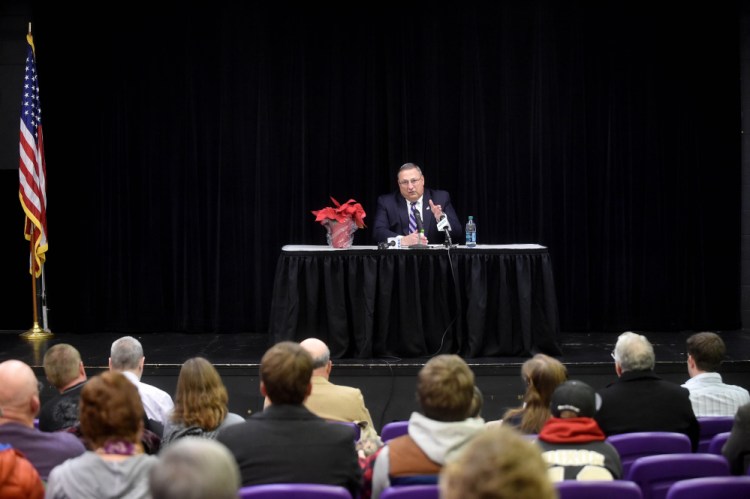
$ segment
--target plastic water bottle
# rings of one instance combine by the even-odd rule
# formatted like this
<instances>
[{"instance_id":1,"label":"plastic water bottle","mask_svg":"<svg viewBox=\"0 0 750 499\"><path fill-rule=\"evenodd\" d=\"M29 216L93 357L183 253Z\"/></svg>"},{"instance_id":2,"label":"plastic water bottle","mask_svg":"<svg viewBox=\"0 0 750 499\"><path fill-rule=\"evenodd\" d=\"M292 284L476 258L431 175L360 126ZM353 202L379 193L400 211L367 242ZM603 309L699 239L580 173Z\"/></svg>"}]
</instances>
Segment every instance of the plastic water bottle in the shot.
<instances>
[{"instance_id":1,"label":"plastic water bottle","mask_svg":"<svg viewBox=\"0 0 750 499\"><path fill-rule=\"evenodd\" d=\"M473 219L473 216L469 216L468 221L465 227L466 246L470 248L476 247L476 225Z\"/></svg>"}]
</instances>

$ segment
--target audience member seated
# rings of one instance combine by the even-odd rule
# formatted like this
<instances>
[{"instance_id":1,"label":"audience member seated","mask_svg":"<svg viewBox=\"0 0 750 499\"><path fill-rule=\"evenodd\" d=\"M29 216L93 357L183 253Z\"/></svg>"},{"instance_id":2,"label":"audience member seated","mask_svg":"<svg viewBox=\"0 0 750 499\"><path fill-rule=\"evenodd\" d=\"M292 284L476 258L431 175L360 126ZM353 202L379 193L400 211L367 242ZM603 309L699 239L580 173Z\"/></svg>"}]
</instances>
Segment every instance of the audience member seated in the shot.
<instances>
[{"instance_id":1,"label":"audience member seated","mask_svg":"<svg viewBox=\"0 0 750 499\"><path fill-rule=\"evenodd\" d=\"M471 404L469 412L469 417L481 418L481 412L484 404L483 395L480 389L476 386L474 386L474 393Z\"/></svg>"},{"instance_id":2,"label":"audience member seated","mask_svg":"<svg viewBox=\"0 0 750 499\"><path fill-rule=\"evenodd\" d=\"M559 385L553 393L550 408L552 416L545 424L539 434L537 442L542 450L542 456L549 466L549 477L554 482L565 480L610 480L622 478L622 466L617 451L612 445L605 441L606 437L593 418L602 403L600 397L591 386L580 381L571 380Z\"/></svg>"},{"instance_id":3,"label":"audience member seated","mask_svg":"<svg viewBox=\"0 0 750 499\"><path fill-rule=\"evenodd\" d=\"M351 387L333 384L329 380L333 365L330 359L330 351L326 344L317 338L309 338L299 343L313 358L312 394L305 400L304 406L315 414L324 419L334 421L354 422L364 427L361 432L362 438L377 438L372 419L364 401L363 395L359 389Z\"/></svg>"},{"instance_id":4,"label":"audience member seated","mask_svg":"<svg viewBox=\"0 0 750 499\"><path fill-rule=\"evenodd\" d=\"M31 368L26 364L17 360L8 360L0 364L0 442L7 444L18 450L34 465L42 480L46 480L52 468L70 458L81 455L85 450L84 445L74 435L63 432L42 432L34 428L34 420L40 408L38 381Z\"/></svg>"},{"instance_id":5,"label":"audience member seated","mask_svg":"<svg viewBox=\"0 0 750 499\"><path fill-rule=\"evenodd\" d=\"M445 466L440 473L440 497L444 499L555 499L557 494L546 473L547 467L536 446L524 438L512 427L503 425L492 427L471 441L459 457Z\"/></svg>"},{"instance_id":6,"label":"audience member seated","mask_svg":"<svg viewBox=\"0 0 750 499\"><path fill-rule=\"evenodd\" d=\"M173 402L169 394L154 386L141 382L145 360L142 345L138 340L129 336L125 336L112 343L109 361L110 370L123 373L138 389L147 418L158 422L162 429L168 420L168 414L173 410ZM163 433L155 431L161 437Z\"/></svg>"},{"instance_id":7,"label":"audience member seated","mask_svg":"<svg viewBox=\"0 0 750 499\"><path fill-rule=\"evenodd\" d=\"M359 489L360 470L351 428L342 425L330 423L309 411L303 404L312 391L313 360L309 353L298 344L291 342L281 342L270 348L261 359L260 374L260 393L270 400L270 404L263 412L253 415L244 422L224 428L219 434L217 440L227 446L234 456L239 466L243 486L270 483L316 483L344 486L355 495Z\"/></svg>"},{"instance_id":8,"label":"audience member seated","mask_svg":"<svg viewBox=\"0 0 750 499\"><path fill-rule=\"evenodd\" d=\"M59 394L48 401L43 405L39 414L39 429L43 431L58 431L75 426L78 420L80 393L87 379L85 369L79 353L76 348L68 344L55 344L44 354L43 365L47 380L58 390Z\"/></svg>"},{"instance_id":9,"label":"audience member seated","mask_svg":"<svg viewBox=\"0 0 750 499\"><path fill-rule=\"evenodd\" d=\"M726 347L720 336L712 332L701 332L692 335L687 340L687 351L688 355L687 364L690 379L682 385L689 390L691 403L696 417L727 416L734 416L739 407L750 402L750 395L746 389L735 385L724 384L721 376L717 371L726 354Z\"/></svg>"},{"instance_id":10,"label":"audience member seated","mask_svg":"<svg viewBox=\"0 0 750 499\"><path fill-rule=\"evenodd\" d=\"M4 499L43 499L45 492L44 485L37 471L31 463L17 450L6 444L0 445L0 497Z\"/></svg>"},{"instance_id":11,"label":"audience member seated","mask_svg":"<svg viewBox=\"0 0 750 499\"><path fill-rule=\"evenodd\" d=\"M243 422L244 418L236 414L228 412L228 394L219 374L212 364L204 358L197 357L187 360L182 366L178 377L175 400L175 406L164 429L164 434L160 444L163 449L175 440L187 436L193 436L214 439L220 430L230 425Z\"/></svg>"},{"instance_id":12,"label":"audience member seated","mask_svg":"<svg viewBox=\"0 0 750 499\"><path fill-rule=\"evenodd\" d=\"M654 372L655 358L653 347L646 337L632 332L625 332L619 336L613 354L616 373L619 379L599 391L602 401L602 406L595 416L596 421L607 436L624 433L647 431L667 431L685 433L690 439L694 451L698 446L700 432L699 424L693 412L688 390L658 377Z\"/></svg>"},{"instance_id":13,"label":"audience member seated","mask_svg":"<svg viewBox=\"0 0 750 499\"><path fill-rule=\"evenodd\" d=\"M422 413L413 413L409 419L408 434L391 440L373 457L371 497L377 499L385 488L392 484L425 483L436 483L437 475L445 464L458 456L465 445L486 427L482 418L469 417L474 395L474 374L466 363L457 355L439 355L428 361L418 374L417 385L417 396Z\"/></svg>"},{"instance_id":14,"label":"audience member seated","mask_svg":"<svg viewBox=\"0 0 750 499\"><path fill-rule=\"evenodd\" d=\"M722 449L722 453L729 462L732 473L736 475L744 475L749 471L750 465L750 404L745 404L739 408L735 416L734 423L729 437Z\"/></svg>"},{"instance_id":15,"label":"audience member seated","mask_svg":"<svg viewBox=\"0 0 750 499\"><path fill-rule=\"evenodd\" d=\"M551 396L556 387L567 379L567 371L564 365L555 358L542 354L537 354L522 364L521 375L526 388L523 406L506 411L501 420L503 424L508 424L527 434L535 434L539 432L544 424L550 416L549 406Z\"/></svg>"},{"instance_id":16,"label":"audience member seated","mask_svg":"<svg viewBox=\"0 0 750 499\"><path fill-rule=\"evenodd\" d=\"M148 473L159 459L154 456L143 454L139 444L143 428L144 410L137 389L122 373L106 372L90 379L81 391L80 414L80 428L92 451L88 451L79 457L68 460L52 470L47 483L46 498L93 498L102 499L127 498L132 499L149 498Z\"/></svg>"},{"instance_id":17,"label":"audience member seated","mask_svg":"<svg viewBox=\"0 0 750 499\"><path fill-rule=\"evenodd\" d=\"M236 499L240 485L240 476L238 467L232 455L225 446L213 440L194 437L185 437L175 442L160 454L159 462L150 469L150 488L152 499Z\"/></svg>"}]
</instances>

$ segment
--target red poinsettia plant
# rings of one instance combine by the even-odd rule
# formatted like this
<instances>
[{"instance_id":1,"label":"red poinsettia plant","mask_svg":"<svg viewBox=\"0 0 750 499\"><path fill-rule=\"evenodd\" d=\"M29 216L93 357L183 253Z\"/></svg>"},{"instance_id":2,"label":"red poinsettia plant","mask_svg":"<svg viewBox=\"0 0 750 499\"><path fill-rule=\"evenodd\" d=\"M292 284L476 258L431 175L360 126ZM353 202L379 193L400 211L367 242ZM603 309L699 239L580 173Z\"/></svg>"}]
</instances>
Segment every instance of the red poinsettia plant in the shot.
<instances>
[{"instance_id":1,"label":"red poinsettia plant","mask_svg":"<svg viewBox=\"0 0 750 499\"><path fill-rule=\"evenodd\" d=\"M366 227L363 220L367 216L361 204L352 199L342 204L332 197L330 198L336 207L328 207L311 212L316 216L316 221L324 225L328 224L331 220L343 223L350 219L353 220L356 225L360 229Z\"/></svg>"}]
</instances>

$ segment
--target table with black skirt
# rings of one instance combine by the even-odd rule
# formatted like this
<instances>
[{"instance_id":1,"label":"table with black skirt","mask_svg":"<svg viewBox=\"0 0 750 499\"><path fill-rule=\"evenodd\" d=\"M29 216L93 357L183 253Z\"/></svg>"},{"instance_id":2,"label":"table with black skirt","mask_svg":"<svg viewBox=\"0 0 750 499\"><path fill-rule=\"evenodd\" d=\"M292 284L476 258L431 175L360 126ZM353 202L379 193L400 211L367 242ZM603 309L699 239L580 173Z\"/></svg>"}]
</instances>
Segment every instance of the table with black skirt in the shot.
<instances>
[{"instance_id":1,"label":"table with black skirt","mask_svg":"<svg viewBox=\"0 0 750 499\"><path fill-rule=\"evenodd\" d=\"M284 246L277 262L268 331L273 341L299 341L316 336L328 344L332 358L414 358L431 356L440 353L457 353L466 358L509 356L528 356L539 352L558 356L561 352L558 344L559 322L551 258L546 247L526 244L522 245L479 245L474 248L436 246L423 249L379 249L369 246L354 246L348 249L333 249L326 246Z\"/></svg>"}]
</instances>

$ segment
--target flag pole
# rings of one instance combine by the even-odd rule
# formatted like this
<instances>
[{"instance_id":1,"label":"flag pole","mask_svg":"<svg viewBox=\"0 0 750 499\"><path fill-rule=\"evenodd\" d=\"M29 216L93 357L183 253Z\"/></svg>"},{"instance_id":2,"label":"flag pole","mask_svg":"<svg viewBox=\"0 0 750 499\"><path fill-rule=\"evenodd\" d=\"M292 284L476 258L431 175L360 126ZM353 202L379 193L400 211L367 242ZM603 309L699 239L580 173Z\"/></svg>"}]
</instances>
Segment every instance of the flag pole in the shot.
<instances>
[{"instance_id":1,"label":"flag pole","mask_svg":"<svg viewBox=\"0 0 750 499\"><path fill-rule=\"evenodd\" d=\"M34 247L34 240L33 233L34 229L32 227L32 236L30 241L31 249L31 274L32 280L33 314L33 324L32 328L21 334L21 337L28 340L41 340L50 338L54 335L50 332L45 330L39 326L38 319L38 307L36 285L37 278L36 275L36 261Z\"/></svg>"},{"instance_id":2,"label":"flag pole","mask_svg":"<svg viewBox=\"0 0 750 499\"><path fill-rule=\"evenodd\" d=\"M45 268L43 263L41 269L41 274L40 278L41 290L40 297L41 295L41 326L44 331L51 333L49 326L48 318L47 295L46 289L45 272Z\"/></svg>"},{"instance_id":3,"label":"flag pole","mask_svg":"<svg viewBox=\"0 0 750 499\"><path fill-rule=\"evenodd\" d=\"M22 101L22 110L20 128L19 198L26 214L24 234L30 240L30 267L32 279L33 327L20 335L23 339L38 340L50 338L53 334L39 326L39 302L45 303L37 297L37 281L43 270L44 254L47 250L46 233L46 167L44 162L41 117L41 109L39 105L38 88L33 41L31 34L31 21L28 25L27 46L26 79L29 92ZM35 237L35 230L39 230L39 236Z\"/></svg>"}]
</instances>

